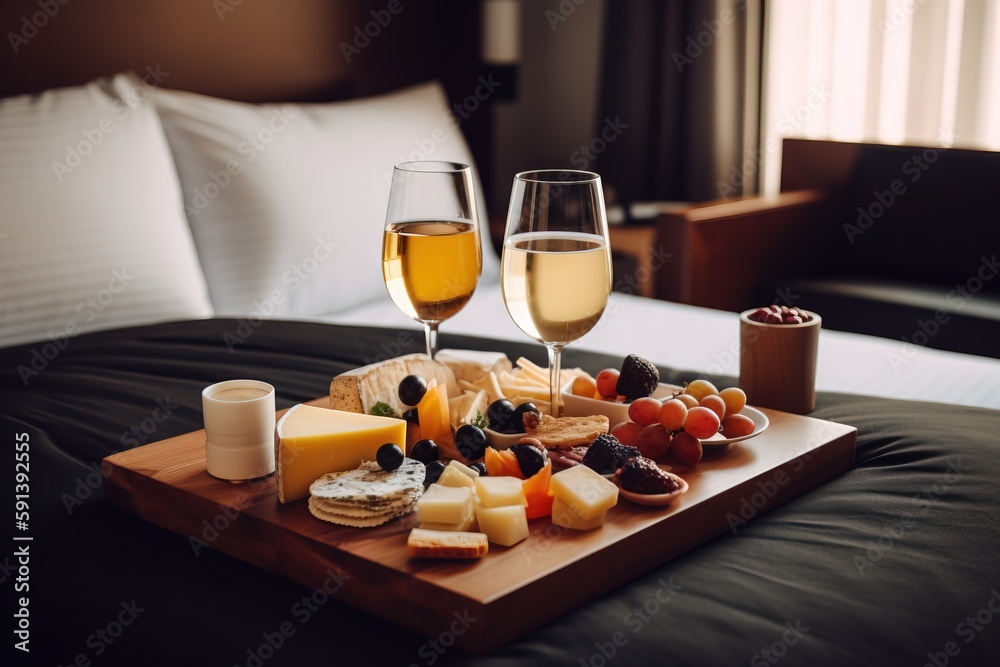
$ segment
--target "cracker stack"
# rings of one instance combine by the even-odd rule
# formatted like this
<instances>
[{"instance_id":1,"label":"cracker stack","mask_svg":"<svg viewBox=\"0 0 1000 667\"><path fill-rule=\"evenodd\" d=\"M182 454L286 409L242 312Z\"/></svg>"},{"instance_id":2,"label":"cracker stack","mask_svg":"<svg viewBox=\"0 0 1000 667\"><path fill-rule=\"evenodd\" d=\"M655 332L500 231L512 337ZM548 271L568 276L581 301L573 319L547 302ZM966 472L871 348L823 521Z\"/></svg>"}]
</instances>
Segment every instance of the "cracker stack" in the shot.
<instances>
[{"instance_id":1,"label":"cracker stack","mask_svg":"<svg viewBox=\"0 0 1000 667\"><path fill-rule=\"evenodd\" d=\"M340 525L363 528L378 526L394 518L412 512L423 491L425 468L423 464L407 457L396 471L385 471L374 461L364 461L358 469L325 474L310 485L309 510L316 518Z\"/></svg>"}]
</instances>

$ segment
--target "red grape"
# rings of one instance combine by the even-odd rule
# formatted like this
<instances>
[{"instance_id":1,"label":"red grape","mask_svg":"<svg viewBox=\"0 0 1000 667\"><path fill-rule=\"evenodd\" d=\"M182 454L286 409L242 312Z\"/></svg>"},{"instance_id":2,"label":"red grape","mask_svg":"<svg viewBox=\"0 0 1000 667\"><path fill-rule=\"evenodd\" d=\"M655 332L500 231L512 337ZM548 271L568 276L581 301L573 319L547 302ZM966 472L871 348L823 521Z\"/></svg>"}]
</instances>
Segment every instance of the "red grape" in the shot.
<instances>
[{"instance_id":1,"label":"red grape","mask_svg":"<svg viewBox=\"0 0 1000 667\"><path fill-rule=\"evenodd\" d=\"M723 398L718 395L709 395L701 399L700 405L708 408L717 414L720 420L721 421L726 415L727 406Z\"/></svg>"},{"instance_id":2,"label":"red grape","mask_svg":"<svg viewBox=\"0 0 1000 667\"><path fill-rule=\"evenodd\" d=\"M639 433L645 428L631 421L626 421L618 424L611 428L610 433L624 445L634 445Z\"/></svg>"},{"instance_id":3,"label":"red grape","mask_svg":"<svg viewBox=\"0 0 1000 667\"><path fill-rule=\"evenodd\" d=\"M670 431L675 431L682 428L687 417L688 409L687 405L683 401L676 399L669 399L663 403L658 415L658 422L665 428Z\"/></svg>"},{"instance_id":4,"label":"red grape","mask_svg":"<svg viewBox=\"0 0 1000 667\"><path fill-rule=\"evenodd\" d=\"M720 395L723 399L726 405L726 415L737 415L745 406L747 401L747 397L744 391L738 387L730 387L720 391Z\"/></svg>"},{"instance_id":5,"label":"red grape","mask_svg":"<svg viewBox=\"0 0 1000 667\"><path fill-rule=\"evenodd\" d=\"M695 407L699 405L698 399L691 395L682 393L674 397L680 401L689 409Z\"/></svg>"},{"instance_id":6,"label":"red grape","mask_svg":"<svg viewBox=\"0 0 1000 667\"><path fill-rule=\"evenodd\" d=\"M667 430L658 424L655 424L644 427L638 435L633 445L646 457L652 459L656 459L662 456L669 450L671 443L671 435Z\"/></svg>"},{"instance_id":7,"label":"red grape","mask_svg":"<svg viewBox=\"0 0 1000 667\"><path fill-rule=\"evenodd\" d=\"M720 424L720 420L717 414L709 408L703 406L700 406L689 409L687 418L683 427L686 432L698 439L706 439L718 432Z\"/></svg>"},{"instance_id":8,"label":"red grape","mask_svg":"<svg viewBox=\"0 0 1000 667\"><path fill-rule=\"evenodd\" d=\"M685 432L681 432L674 436L671 445L671 450L676 458L682 463L689 465L695 465L701 460L703 452L702 444L699 439Z\"/></svg>"},{"instance_id":9,"label":"red grape","mask_svg":"<svg viewBox=\"0 0 1000 667\"><path fill-rule=\"evenodd\" d=\"M573 395L589 398L594 398L597 389L595 380L587 376L579 376L573 380L571 390Z\"/></svg>"},{"instance_id":10,"label":"red grape","mask_svg":"<svg viewBox=\"0 0 1000 667\"><path fill-rule=\"evenodd\" d=\"M705 396L719 393L715 385L707 380L701 379L697 379L687 384L685 388L685 393L694 397L697 401L701 401Z\"/></svg>"},{"instance_id":11,"label":"red grape","mask_svg":"<svg viewBox=\"0 0 1000 667\"><path fill-rule=\"evenodd\" d=\"M752 434L755 429L755 425L752 419L744 415L736 414L726 417L721 423L723 436L727 438L733 438Z\"/></svg>"},{"instance_id":12,"label":"red grape","mask_svg":"<svg viewBox=\"0 0 1000 667\"><path fill-rule=\"evenodd\" d=\"M597 390L603 397L614 400L617 396L617 384L620 374L617 369L608 368L599 372L595 379Z\"/></svg>"},{"instance_id":13,"label":"red grape","mask_svg":"<svg viewBox=\"0 0 1000 667\"><path fill-rule=\"evenodd\" d=\"M659 412L661 408L660 400L649 397L635 399L629 406L628 411L628 415L631 420L639 425L646 426L657 424Z\"/></svg>"}]
</instances>

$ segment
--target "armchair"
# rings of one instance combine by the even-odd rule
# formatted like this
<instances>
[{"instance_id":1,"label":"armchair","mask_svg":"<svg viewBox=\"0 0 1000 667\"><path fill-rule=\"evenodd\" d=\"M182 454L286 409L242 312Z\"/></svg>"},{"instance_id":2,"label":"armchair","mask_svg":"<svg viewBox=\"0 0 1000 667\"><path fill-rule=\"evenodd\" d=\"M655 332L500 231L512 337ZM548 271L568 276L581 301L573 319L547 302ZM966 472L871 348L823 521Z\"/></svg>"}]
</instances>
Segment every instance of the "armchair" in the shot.
<instances>
[{"instance_id":1,"label":"armchair","mask_svg":"<svg viewBox=\"0 0 1000 667\"><path fill-rule=\"evenodd\" d=\"M1000 152L788 139L783 144L781 193L705 203L658 217L658 242L676 257L656 277L656 296L684 303L735 311L769 303L793 303L822 313L825 327L901 340L906 343L1000 358L1000 266L996 256L1000 248L1000 220L994 194L1000 174Z\"/></svg>"}]
</instances>

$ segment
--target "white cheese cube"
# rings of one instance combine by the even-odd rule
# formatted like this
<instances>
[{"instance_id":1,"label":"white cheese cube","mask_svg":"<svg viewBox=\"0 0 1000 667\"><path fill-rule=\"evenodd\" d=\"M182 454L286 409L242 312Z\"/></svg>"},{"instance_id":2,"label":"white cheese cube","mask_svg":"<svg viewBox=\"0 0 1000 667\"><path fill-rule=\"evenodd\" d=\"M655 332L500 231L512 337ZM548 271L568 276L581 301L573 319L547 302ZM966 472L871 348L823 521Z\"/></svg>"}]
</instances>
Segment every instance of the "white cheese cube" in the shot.
<instances>
[{"instance_id":1,"label":"white cheese cube","mask_svg":"<svg viewBox=\"0 0 1000 667\"><path fill-rule=\"evenodd\" d=\"M590 519L585 519L575 512L571 506L557 497L553 502L551 522L555 525L576 530L591 530L603 526L606 515L606 510L601 512Z\"/></svg>"},{"instance_id":2,"label":"white cheese cube","mask_svg":"<svg viewBox=\"0 0 1000 667\"><path fill-rule=\"evenodd\" d=\"M486 476L480 476L475 481L477 495L483 506L488 508L515 505L523 507L527 507L527 501L523 489L522 480L513 477L501 476L496 477Z\"/></svg>"},{"instance_id":3,"label":"white cheese cube","mask_svg":"<svg viewBox=\"0 0 1000 667\"><path fill-rule=\"evenodd\" d=\"M464 474L457 469L448 465L444 470L436 483L443 486L454 487L467 487L473 490L475 483L472 478Z\"/></svg>"},{"instance_id":4,"label":"white cheese cube","mask_svg":"<svg viewBox=\"0 0 1000 667\"><path fill-rule=\"evenodd\" d=\"M528 538L529 530L524 506L518 505L508 505L497 507L488 507L476 506L476 516L480 531L486 534L490 542L508 547Z\"/></svg>"},{"instance_id":5,"label":"white cheese cube","mask_svg":"<svg viewBox=\"0 0 1000 667\"><path fill-rule=\"evenodd\" d=\"M573 509L574 513L586 520L592 519L615 505L618 498L618 487L613 483L587 466L579 465L562 471L553 475L549 486L555 498L560 500Z\"/></svg>"},{"instance_id":6,"label":"white cheese cube","mask_svg":"<svg viewBox=\"0 0 1000 667\"><path fill-rule=\"evenodd\" d=\"M416 511L419 522L456 524L464 521L473 511L473 490L468 487L453 487L445 486L435 483L428 488L417 502Z\"/></svg>"},{"instance_id":7,"label":"white cheese cube","mask_svg":"<svg viewBox=\"0 0 1000 667\"><path fill-rule=\"evenodd\" d=\"M418 527L422 529L429 530L460 532L478 532L476 526L477 524L475 512L472 512L464 521L457 523L444 523L422 522Z\"/></svg>"},{"instance_id":8,"label":"white cheese cube","mask_svg":"<svg viewBox=\"0 0 1000 667\"><path fill-rule=\"evenodd\" d=\"M447 467L455 468L473 480L479 477L479 471L457 460L451 460Z\"/></svg>"}]
</instances>

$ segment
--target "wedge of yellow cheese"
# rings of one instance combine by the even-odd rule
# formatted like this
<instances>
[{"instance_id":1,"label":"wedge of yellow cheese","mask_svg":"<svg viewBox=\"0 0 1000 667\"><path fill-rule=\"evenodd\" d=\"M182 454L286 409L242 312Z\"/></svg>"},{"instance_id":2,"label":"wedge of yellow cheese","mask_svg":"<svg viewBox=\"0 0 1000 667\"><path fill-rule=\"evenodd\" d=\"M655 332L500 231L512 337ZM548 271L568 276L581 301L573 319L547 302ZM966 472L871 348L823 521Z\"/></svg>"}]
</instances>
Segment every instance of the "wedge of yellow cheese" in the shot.
<instances>
[{"instance_id":1,"label":"wedge of yellow cheese","mask_svg":"<svg viewBox=\"0 0 1000 667\"><path fill-rule=\"evenodd\" d=\"M400 419L373 416L299 404L290 409L276 424L275 454L279 500L284 503L308 497L310 484L326 473L356 469L364 460L375 460L378 448L385 443L394 443L404 447L406 435L406 422Z\"/></svg>"},{"instance_id":2,"label":"wedge of yellow cheese","mask_svg":"<svg viewBox=\"0 0 1000 667\"><path fill-rule=\"evenodd\" d=\"M560 500L574 511L576 515L585 520L593 519L615 505L618 499L618 486L587 466L579 465L559 472L551 476L550 488L556 500Z\"/></svg>"}]
</instances>

